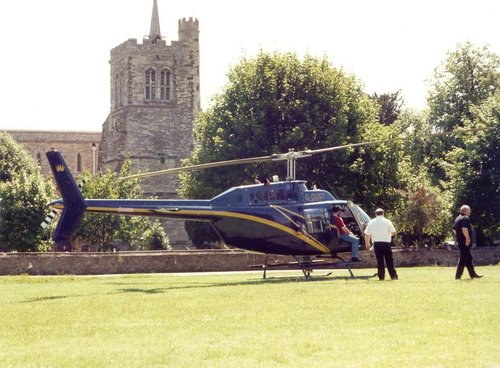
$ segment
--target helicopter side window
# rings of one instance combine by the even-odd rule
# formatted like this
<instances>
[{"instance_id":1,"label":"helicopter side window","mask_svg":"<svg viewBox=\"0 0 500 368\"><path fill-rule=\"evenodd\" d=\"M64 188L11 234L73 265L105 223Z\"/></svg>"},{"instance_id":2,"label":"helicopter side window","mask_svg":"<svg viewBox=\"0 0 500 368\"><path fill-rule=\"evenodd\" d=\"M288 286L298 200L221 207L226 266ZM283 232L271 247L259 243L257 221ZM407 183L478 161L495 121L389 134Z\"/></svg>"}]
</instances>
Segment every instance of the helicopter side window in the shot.
<instances>
[{"instance_id":1,"label":"helicopter side window","mask_svg":"<svg viewBox=\"0 0 500 368\"><path fill-rule=\"evenodd\" d=\"M259 202L259 201L256 197L256 193L252 192L249 195L250 203L251 205L256 204L260 203Z\"/></svg>"},{"instance_id":2,"label":"helicopter side window","mask_svg":"<svg viewBox=\"0 0 500 368\"><path fill-rule=\"evenodd\" d=\"M298 202L301 198L302 193L308 189L304 183L294 183L287 187L287 189L286 195L288 203L293 203Z\"/></svg>"},{"instance_id":3,"label":"helicopter side window","mask_svg":"<svg viewBox=\"0 0 500 368\"><path fill-rule=\"evenodd\" d=\"M282 204L286 203L287 197L286 192L284 188L276 188L272 189L268 186L264 188L261 187L256 190L252 187L253 191L250 191L248 196L250 205L257 205L278 204Z\"/></svg>"},{"instance_id":4,"label":"helicopter side window","mask_svg":"<svg viewBox=\"0 0 500 368\"><path fill-rule=\"evenodd\" d=\"M281 204L286 203L285 189L271 189L273 190L269 191L269 203L274 204Z\"/></svg>"},{"instance_id":5,"label":"helicopter side window","mask_svg":"<svg viewBox=\"0 0 500 368\"><path fill-rule=\"evenodd\" d=\"M287 200L290 202L297 202L299 199L299 194L293 191L289 191L287 195Z\"/></svg>"},{"instance_id":6,"label":"helicopter side window","mask_svg":"<svg viewBox=\"0 0 500 368\"><path fill-rule=\"evenodd\" d=\"M316 209L310 209L304 210L304 215L306 223L307 231L312 234L317 233L330 232L330 217L327 210L324 208L318 208Z\"/></svg>"},{"instance_id":7,"label":"helicopter side window","mask_svg":"<svg viewBox=\"0 0 500 368\"><path fill-rule=\"evenodd\" d=\"M253 205L260 205L267 204L269 196L269 194L267 190L257 190L259 191L251 192L249 194L250 204Z\"/></svg>"}]
</instances>

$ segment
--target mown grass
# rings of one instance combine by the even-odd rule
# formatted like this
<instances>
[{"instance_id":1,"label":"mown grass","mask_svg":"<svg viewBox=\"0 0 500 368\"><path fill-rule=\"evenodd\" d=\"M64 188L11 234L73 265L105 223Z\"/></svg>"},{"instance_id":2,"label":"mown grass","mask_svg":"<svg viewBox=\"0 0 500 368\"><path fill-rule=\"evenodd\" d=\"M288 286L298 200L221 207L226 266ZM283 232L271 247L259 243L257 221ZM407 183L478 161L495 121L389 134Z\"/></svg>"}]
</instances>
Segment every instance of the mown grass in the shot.
<instances>
[{"instance_id":1,"label":"mown grass","mask_svg":"<svg viewBox=\"0 0 500 368\"><path fill-rule=\"evenodd\" d=\"M297 272L271 272L268 279L263 280L260 273L248 273L205 275L132 275L89 277L66 276L50 277L17 276L0 278L0 367L328 367L500 367L500 266L478 268L486 276L482 279L454 281L454 268L416 268L399 270L401 280L381 282L371 276L375 270L355 270L356 279L349 279L346 270L335 271L331 277L322 277L326 272L316 271L313 278L307 281Z\"/></svg>"}]
</instances>

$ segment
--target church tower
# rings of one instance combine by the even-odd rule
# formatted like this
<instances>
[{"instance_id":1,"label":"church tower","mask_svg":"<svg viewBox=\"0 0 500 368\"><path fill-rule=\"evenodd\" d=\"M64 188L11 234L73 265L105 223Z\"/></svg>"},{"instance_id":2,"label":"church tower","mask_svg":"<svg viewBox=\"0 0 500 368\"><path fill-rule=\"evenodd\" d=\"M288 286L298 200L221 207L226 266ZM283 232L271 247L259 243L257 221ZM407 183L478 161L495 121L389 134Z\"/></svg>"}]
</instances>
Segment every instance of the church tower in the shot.
<instances>
[{"instance_id":1,"label":"church tower","mask_svg":"<svg viewBox=\"0 0 500 368\"><path fill-rule=\"evenodd\" d=\"M172 41L169 45L161 34L157 2L154 0L149 35L143 38L142 43L138 43L136 39L130 39L112 49L110 55L110 112L103 125L102 140L99 152L99 167L118 171L128 155L131 159L133 172L153 171L180 166L181 160L190 157L193 146L193 125L195 117L200 108L199 47L199 23L197 19L179 19L178 24L178 41ZM179 181L175 175L147 178L140 182L145 195L153 195L159 198L176 198ZM170 228L183 228L180 222L175 226L166 226L171 242L177 241L176 236Z\"/></svg>"}]
</instances>

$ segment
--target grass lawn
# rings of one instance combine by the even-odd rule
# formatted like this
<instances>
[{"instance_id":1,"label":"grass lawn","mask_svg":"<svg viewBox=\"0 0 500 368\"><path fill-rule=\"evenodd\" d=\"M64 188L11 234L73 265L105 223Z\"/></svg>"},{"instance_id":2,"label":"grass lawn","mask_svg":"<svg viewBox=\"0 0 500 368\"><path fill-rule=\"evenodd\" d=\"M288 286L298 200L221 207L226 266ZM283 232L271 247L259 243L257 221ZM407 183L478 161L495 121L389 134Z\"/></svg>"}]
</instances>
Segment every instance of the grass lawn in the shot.
<instances>
[{"instance_id":1,"label":"grass lawn","mask_svg":"<svg viewBox=\"0 0 500 368\"><path fill-rule=\"evenodd\" d=\"M328 271L315 271L311 279L305 280L299 271L270 271L265 281L260 273L132 275L90 277L80 276L33 277L29 276L0 277L0 367L306 367L500 367L500 266L477 267L486 276L478 280L454 280L454 267L399 268L400 281L380 281L372 277L374 269L355 269L356 279L350 279L346 270L335 270L330 277L322 276Z\"/></svg>"}]
</instances>

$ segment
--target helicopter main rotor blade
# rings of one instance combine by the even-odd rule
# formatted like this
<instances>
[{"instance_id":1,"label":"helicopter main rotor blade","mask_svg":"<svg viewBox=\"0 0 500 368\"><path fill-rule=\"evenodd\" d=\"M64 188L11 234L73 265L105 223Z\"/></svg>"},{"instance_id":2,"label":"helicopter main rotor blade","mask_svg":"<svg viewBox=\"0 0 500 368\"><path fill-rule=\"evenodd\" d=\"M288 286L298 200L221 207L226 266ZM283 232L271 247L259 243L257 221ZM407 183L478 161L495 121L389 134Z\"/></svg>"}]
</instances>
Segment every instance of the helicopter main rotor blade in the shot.
<instances>
[{"instance_id":1,"label":"helicopter main rotor blade","mask_svg":"<svg viewBox=\"0 0 500 368\"><path fill-rule=\"evenodd\" d=\"M338 150L369 145L387 143L397 141L401 141L409 139L410 137L394 137L387 139L370 141L337 146L314 150L308 150L307 153L311 154L315 154L334 151ZM462 129L458 129L446 132L436 133L431 133L414 137L411 138L426 138L443 136L463 134L472 132L476 132L491 129L488 127L484 128Z\"/></svg>"},{"instance_id":2,"label":"helicopter main rotor blade","mask_svg":"<svg viewBox=\"0 0 500 368\"><path fill-rule=\"evenodd\" d=\"M119 178L122 179L127 179L142 178L156 176L166 174L176 173L184 171L191 171L212 168L228 166L243 164L247 164L261 162L284 159L286 158L281 158L276 155L268 155L270 156L265 156L249 158L231 160L214 162L181 167L167 169L144 173L140 173L126 176Z\"/></svg>"},{"instance_id":3,"label":"helicopter main rotor blade","mask_svg":"<svg viewBox=\"0 0 500 368\"><path fill-rule=\"evenodd\" d=\"M265 156L247 158L207 163L181 167L167 169L144 173L140 173L122 177L119 179L129 179L149 177L186 171L190 171L229 166L269 161L290 160L294 160L302 158L309 157L314 154L319 154L339 150L375 144L379 144L405 140L410 137L393 137L393 138L356 143L313 150L306 150L298 151L290 150L288 153L276 154ZM417 136L411 138L426 138L462 134L481 131L490 129L490 126L485 128L463 129L458 129L446 132L437 133L433 133Z\"/></svg>"}]
</instances>

